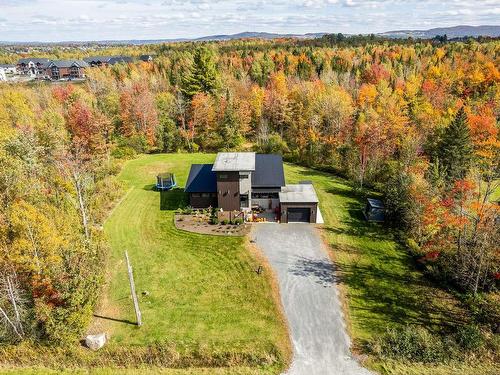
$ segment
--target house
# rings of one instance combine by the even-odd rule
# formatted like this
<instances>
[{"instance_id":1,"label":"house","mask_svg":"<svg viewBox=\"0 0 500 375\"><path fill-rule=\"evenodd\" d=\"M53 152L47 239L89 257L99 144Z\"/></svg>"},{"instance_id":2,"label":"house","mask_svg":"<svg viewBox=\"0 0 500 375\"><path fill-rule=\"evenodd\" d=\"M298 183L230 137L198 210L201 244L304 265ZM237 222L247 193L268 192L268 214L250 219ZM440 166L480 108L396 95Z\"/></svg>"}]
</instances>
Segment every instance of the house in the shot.
<instances>
[{"instance_id":1,"label":"house","mask_svg":"<svg viewBox=\"0 0 500 375\"><path fill-rule=\"evenodd\" d=\"M0 67L0 82L5 81L7 81L7 78L4 68Z\"/></svg>"},{"instance_id":2,"label":"house","mask_svg":"<svg viewBox=\"0 0 500 375\"><path fill-rule=\"evenodd\" d=\"M53 80L66 79L79 79L85 77L85 70L89 65L85 61L79 60L55 60L49 62L46 69L46 76Z\"/></svg>"},{"instance_id":3,"label":"house","mask_svg":"<svg viewBox=\"0 0 500 375\"><path fill-rule=\"evenodd\" d=\"M385 208L383 202L377 199L367 198L367 203L363 212L367 221L382 222L385 220Z\"/></svg>"},{"instance_id":4,"label":"house","mask_svg":"<svg viewBox=\"0 0 500 375\"><path fill-rule=\"evenodd\" d=\"M139 58L140 61L147 62L152 62L154 58L154 55L140 55Z\"/></svg>"},{"instance_id":5,"label":"house","mask_svg":"<svg viewBox=\"0 0 500 375\"><path fill-rule=\"evenodd\" d=\"M44 75L47 67L50 61L49 59L45 58L23 58L18 61L17 65L17 69L20 74L24 75L28 75L31 77L39 77Z\"/></svg>"},{"instance_id":6,"label":"house","mask_svg":"<svg viewBox=\"0 0 500 375\"><path fill-rule=\"evenodd\" d=\"M133 58L128 56L97 56L93 57L85 58L84 61L91 67L99 67L113 65L121 63L131 63L133 62Z\"/></svg>"},{"instance_id":7,"label":"house","mask_svg":"<svg viewBox=\"0 0 500 375\"><path fill-rule=\"evenodd\" d=\"M251 152L223 152L218 153L214 164L192 164L185 190L189 195L190 205L195 208L217 207L225 211L249 212L256 209L272 212L278 212L281 222L306 222L315 223L317 219L318 199L312 184L308 183L302 183L294 185L285 185L282 156L272 154L258 154Z\"/></svg>"},{"instance_id":8,"label":"house","mask_svg":"<svg viewBox=\"0 0 500 375\"><path fill-rule=\"evenodd\" d=\"M3 70L6 75L13 75L17 74L17 69L16 65L12 64L0 64L0 69Z\"/></svg>"}]
</instances>

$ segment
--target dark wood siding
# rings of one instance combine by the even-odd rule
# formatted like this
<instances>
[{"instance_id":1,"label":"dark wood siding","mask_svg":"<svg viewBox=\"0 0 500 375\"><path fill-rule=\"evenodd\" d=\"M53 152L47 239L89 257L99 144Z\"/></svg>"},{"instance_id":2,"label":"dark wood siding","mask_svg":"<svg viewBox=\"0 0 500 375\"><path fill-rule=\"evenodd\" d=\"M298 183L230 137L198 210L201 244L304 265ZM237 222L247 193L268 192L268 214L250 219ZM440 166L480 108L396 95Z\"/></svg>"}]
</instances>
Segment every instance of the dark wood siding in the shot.
<instances>
[{"instance_id":1,"label":"dark wood siding","mask_svg":"<svg viewBox=\"0 0 500 375\"><path fill-rule=\"evenodd\" d=\"M310 210L310 215L309 222L312 223L316 223L317 217L317 203L281 203L280 207L281 213L281 222L284 223L288 223L288 208L309 208Z\"/></svg>"},{"instance_id":2,"label":"dark wood siding","mask_svg":"<svg viewBox=\"0 0 500 375\"><path fill-rule=\"evenodd\" d=\"M218 207L226 211L240 210L239 178L239 172L217 172L217 193Z\"/></svg>"},{"instance_id":3,"label":"dark wood siding","mask_svg":"<svg viewBox=\"0 0 500 375\"><path fill-rule=\"evenodd\" d=\"M217 207L217 197L216 193L190 193L189 196L190 206L194 208L200 208Z\"/></svg>"}]
</instances>

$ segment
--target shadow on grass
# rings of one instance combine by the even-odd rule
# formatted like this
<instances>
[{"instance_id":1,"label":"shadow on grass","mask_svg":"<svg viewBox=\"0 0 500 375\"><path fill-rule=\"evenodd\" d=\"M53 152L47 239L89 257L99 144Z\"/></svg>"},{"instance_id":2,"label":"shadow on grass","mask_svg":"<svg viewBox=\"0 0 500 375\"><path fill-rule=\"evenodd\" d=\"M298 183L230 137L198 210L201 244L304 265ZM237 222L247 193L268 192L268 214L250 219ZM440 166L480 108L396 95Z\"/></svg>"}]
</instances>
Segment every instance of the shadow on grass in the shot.
<instances>
[{"instance_id":1,"label":"shadow on grass","mask_svg":"<svg viewBox=\"0 0 500 375\"><path fill-rule=\"evenodd\" d=\"M118 322L131 325L137 325L136 322L133 322L129 320L124 319L120 319L94 314L93 316L96 318L107 320L111 321Z\"/></svg>"},{"instance_id":2,"label":"shadow on grass","mask_svg":"<svg viewBox=\"0 0 500 375\"><path fill-rule=\"evenodd\" d=\"M184 191L184 189L177 188L167 191L159 191L160 197L160 210L175 210L179 208L185 208L188 203L188 195Z\"/></svg>"}]
</instances>

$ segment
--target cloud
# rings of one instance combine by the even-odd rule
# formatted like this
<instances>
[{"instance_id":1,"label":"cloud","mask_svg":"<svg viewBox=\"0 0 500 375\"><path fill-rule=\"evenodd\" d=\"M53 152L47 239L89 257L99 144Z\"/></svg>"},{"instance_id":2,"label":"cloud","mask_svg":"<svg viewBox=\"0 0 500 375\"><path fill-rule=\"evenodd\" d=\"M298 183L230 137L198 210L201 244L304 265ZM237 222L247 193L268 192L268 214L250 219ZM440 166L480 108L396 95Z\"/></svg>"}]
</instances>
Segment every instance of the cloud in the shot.
<instances>
[{"instance_id":1,"label":"cloud","mask_svg":"<svg viewBox=\"0 0 500 375\"><path fill-rule=\"evenodd\" d=\"M0 23L2 30L2 39L13 40L47 40L155 39L162 38L195 37L210 34L233 33L244 31L264 31L290 33L323 32L366 33L408 28L417 29L465 24L499 24L500 0L442 0L438 2L431 0L218 0L44 0L42 8L40 0L0 0L2 9Z\"/></svg>"}]
</instances>

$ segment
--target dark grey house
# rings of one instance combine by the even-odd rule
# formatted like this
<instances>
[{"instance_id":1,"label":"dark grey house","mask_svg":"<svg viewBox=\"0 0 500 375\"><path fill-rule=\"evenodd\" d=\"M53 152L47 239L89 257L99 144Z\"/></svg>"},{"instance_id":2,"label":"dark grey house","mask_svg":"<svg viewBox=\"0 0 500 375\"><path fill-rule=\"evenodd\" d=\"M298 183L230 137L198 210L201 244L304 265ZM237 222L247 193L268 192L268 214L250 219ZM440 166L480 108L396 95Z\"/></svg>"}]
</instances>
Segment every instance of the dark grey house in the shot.
<instances>
[{"instance_id":1,"label":"dark grey house","mask_svg":"<svg viewBox=\"0 0 500 375\"><path fill-rule=\"evenodd\" d=\"M255 208L261 211L277 212L281 222L307 222L316 223L317 215L318 200L312 184L285 185L283 162L281 155L267 154L256 154L252 152L242 152L238 153L219 153L214 164L192 164L185 190L189 195L190 205L195 208L218 207L225 211L250 211Z\"/></svg>"}]
</instances>

